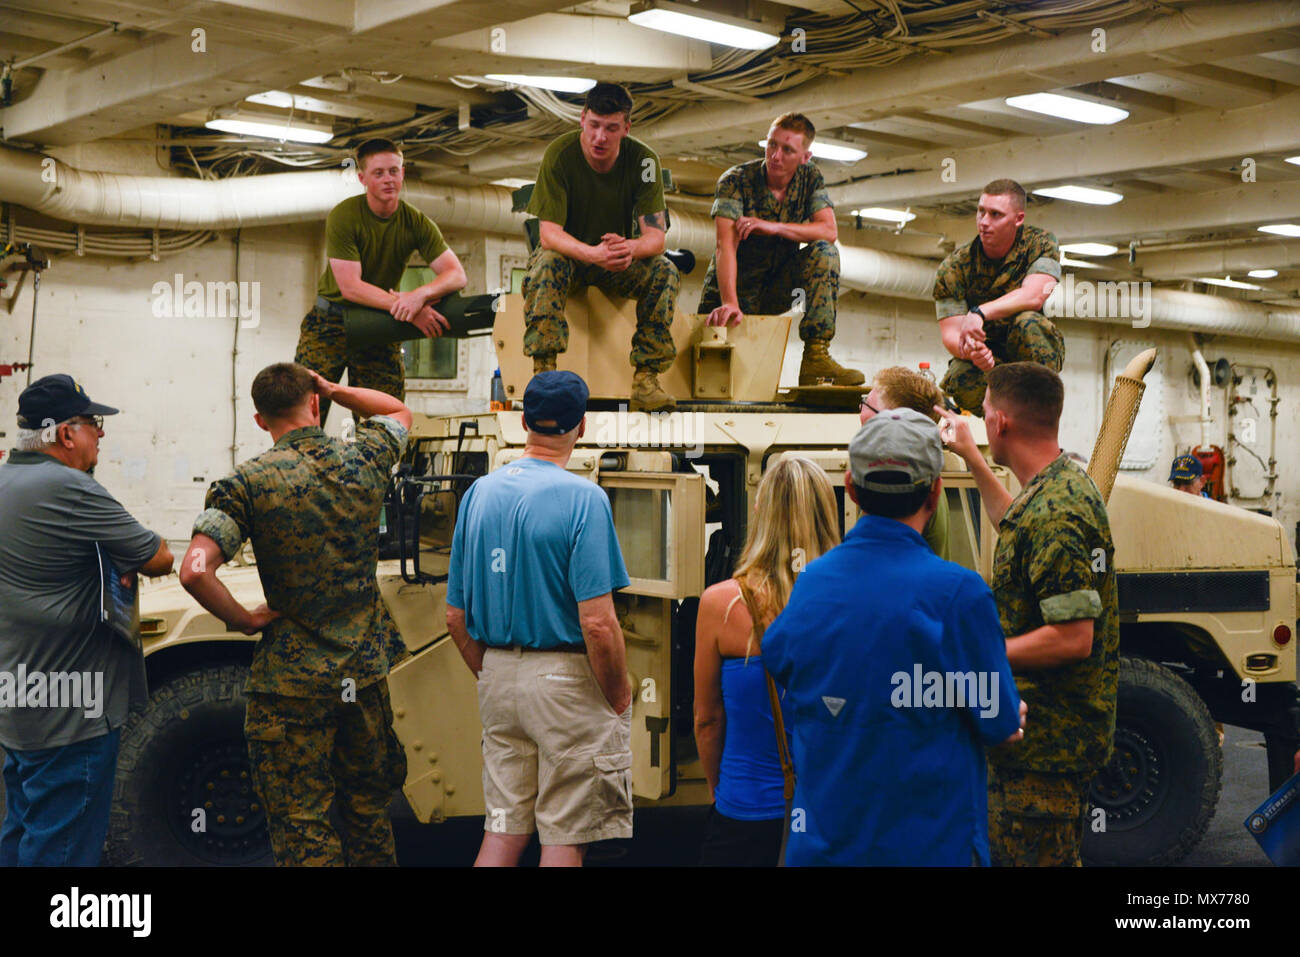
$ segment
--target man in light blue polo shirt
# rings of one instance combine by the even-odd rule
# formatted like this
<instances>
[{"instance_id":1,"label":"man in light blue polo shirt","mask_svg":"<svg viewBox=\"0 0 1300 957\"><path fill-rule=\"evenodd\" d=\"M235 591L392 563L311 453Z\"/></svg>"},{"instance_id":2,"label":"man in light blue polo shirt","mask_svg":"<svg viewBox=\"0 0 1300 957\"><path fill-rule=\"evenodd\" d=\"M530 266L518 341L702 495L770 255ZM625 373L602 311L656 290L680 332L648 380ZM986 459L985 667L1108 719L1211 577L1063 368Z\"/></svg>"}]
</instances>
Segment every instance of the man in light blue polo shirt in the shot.
<instances>
[{"instance_id":1,"label":"man in light blue polo shirt","mask_svg":"<svg viewBox=\"0 0 1300 957\"><path fill-rule=\"evenodd\" d=\"M589 842L632 836L630 723L631 693L623 634L615 613L612 592L629 584L607 497L599 486L565 470L574 446L585 430L587 384L571 371L546 371L534 376L525 391L523 420L528 436L523 457L475 481L461 501L453 541L447 596L447 627L476 678L483 731L485 834L476 865L515 865L535 829L542 846L542 865L580 865Z\"/></svg>"},{"instance_id":2,"label":"man in light blue polo shirt","mask_svg":"<svg viewBox=\"0 0 1300 957\"><path fill-rule=\"evenodd\" d=\"M785 861L790 865L987 865L989 861L985 747L1021 738L1022 708L1008 664L997 610L990 590L976 573L936 557L921 534L941 494L942 447L936 423L912 409L884 410L866 422L850 444L846 490L865 513L840 545L807 566L796 582L789 602L762 639L763 662L785 693L784 702L797 776Z\"/></svg>"}]
</instances>

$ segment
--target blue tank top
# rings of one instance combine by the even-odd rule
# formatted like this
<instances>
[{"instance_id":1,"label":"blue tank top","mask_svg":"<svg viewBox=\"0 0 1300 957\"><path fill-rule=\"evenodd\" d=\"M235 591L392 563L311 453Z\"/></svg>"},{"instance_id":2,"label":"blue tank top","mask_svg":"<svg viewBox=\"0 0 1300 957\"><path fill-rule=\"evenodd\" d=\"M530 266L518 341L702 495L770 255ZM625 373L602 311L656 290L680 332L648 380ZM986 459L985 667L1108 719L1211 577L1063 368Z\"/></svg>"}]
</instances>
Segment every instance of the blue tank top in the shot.
<instances>
[{"instance_id":1,"label":"blue tank top","mask_svg":"<svg viewBox=\"0 0 1300 957\"><path fill-rule=\"evenodd\" d=\"M721 685L726 727L718 786L715 791L715 802L719 812L736 820L767 820L784 817L783 777L777 746L765 671L760 657L751 655L748 659L740 658L723 659L721 671Z\"/></svg>"}]
</instances>

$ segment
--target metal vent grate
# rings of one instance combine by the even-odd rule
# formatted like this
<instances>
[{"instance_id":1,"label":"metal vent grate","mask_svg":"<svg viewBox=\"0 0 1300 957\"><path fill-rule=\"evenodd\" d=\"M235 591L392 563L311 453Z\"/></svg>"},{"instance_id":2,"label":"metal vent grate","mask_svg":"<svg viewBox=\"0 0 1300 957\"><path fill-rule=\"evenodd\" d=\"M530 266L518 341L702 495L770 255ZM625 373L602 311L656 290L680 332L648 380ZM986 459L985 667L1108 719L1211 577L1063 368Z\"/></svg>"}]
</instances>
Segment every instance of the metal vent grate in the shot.
<instances>
[{"instance_id":1,"label":"metal vent grate","mask_svg":"<svg viewBox=\"0 0 1300 957\"><path fill-rule=\"evenodd\" d=\"M1122 574L1118 576L1118 600L1121 611L1135 613L1267 611L1270 607L1269 576L1267 571L1255 571Z\"/></svg>"}]
</instances>

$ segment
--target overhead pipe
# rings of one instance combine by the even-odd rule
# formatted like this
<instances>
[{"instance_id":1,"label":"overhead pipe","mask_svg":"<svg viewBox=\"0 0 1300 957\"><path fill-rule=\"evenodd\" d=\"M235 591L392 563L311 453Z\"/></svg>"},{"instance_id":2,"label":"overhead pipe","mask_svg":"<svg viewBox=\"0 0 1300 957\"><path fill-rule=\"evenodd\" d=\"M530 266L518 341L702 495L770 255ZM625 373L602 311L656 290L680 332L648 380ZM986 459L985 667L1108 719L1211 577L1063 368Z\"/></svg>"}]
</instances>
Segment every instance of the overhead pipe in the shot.
<instances>
[{"instance_id":1,"label":"overhead pipe","mask_svg":"<svg viewBox=\"0 0 1300 957\"><path fill-rule=\"evenodd\" d=\"M362 191L353 171L337 169L268 174L213 180L81 171L42 154L0 146L0 199L73 223L166 230L219 230L322 220L337 203ZM1237 335L1276 341L1300 342L1300 311L1163 288L1150 293L1149 324L1158 328ZM511 190L495 186L460 186L408 181L404 198L445 227L518 235L527 216L512 210ZM930 301L936 265L935 261L857 246L840 245L843 287L871 294ZM669 246L689 249L702 259L713 255L716 229L710 217L688 209L670 208ZM1128 324L1130 317L1102 316L1097 321ZM1064 298L1060 285L1052 294L1059 309Z\"/></svg>"},{"instance_id":2,"label":"overhead pipe","mask_svg":"<svg viewBox=\"0 0 1300 957\"><path fill-rule=\"evenodd\" d=\"M1193 361L1198 372L1200 396L1199 409L1199 417L1201 432L1201 440L1199 448L1207 450L1211 448L1210 431L1212 421L1210 393L1210 375L1208 365L1201 351L1195 336L1189 334L1188 339L1190 344Z\"/></svg>"}]
</instances>

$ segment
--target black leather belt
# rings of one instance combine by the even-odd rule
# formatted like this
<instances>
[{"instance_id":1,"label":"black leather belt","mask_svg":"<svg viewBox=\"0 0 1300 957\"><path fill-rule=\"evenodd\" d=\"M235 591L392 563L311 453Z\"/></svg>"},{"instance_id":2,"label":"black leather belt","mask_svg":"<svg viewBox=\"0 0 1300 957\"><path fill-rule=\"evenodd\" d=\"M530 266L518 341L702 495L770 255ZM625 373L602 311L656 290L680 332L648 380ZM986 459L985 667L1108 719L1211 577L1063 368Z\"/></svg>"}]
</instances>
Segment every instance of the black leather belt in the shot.
<instances>
[{"instance_id":1,"label":"black leather belt","mask_svg":"<svg viewBox=\"0 0 1300 957\"><path fill-rule=\"evenodd\" d=\"M515 645L501 646L488 646L497 650L510 651L518 650L522 652L558 652L567 653L586 654L586 650L585 642L581 644L569 644L548 648L540 648L528 646Z\"/></svg>"}]
</instances>

